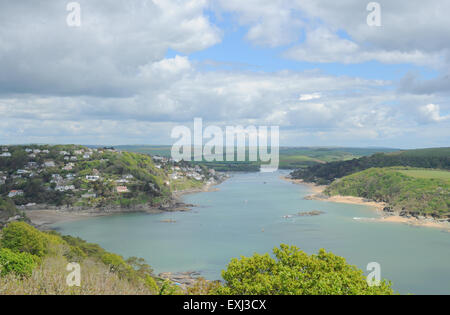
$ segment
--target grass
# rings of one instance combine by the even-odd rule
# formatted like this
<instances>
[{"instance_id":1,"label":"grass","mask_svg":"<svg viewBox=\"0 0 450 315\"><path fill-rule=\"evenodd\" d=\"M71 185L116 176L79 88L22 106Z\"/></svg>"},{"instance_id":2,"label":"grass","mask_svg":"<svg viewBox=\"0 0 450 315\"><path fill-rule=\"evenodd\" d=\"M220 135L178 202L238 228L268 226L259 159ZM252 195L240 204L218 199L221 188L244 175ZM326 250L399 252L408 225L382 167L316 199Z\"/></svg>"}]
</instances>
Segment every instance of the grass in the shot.
<instances>
[{"instance_id":1,"label":"grass","mask_svg":"<svg viewBox=\"0 0 450 315\"><path fill-rule=\"evenodd\" d=\"M68 261L59 255L58 257L47 257L38 268L34 270L31 277L22 279L12 274L5 277L0 277L0 295L150 295L157 294L157 292L152 291L143 284L131 283L125 279L121 279L118 275L111 272L109 267L104 264L98 262L90 259L83 261L81 265L81 287L69 287L66 283L66 279L69 273L66 269Z\"/></svg>"},{"instance_id":2,"label":"grass","mask_svg":"<svg viewBox=\"0 0 450 315\"><path fill-rule=\"evenodd\" d=\"M437 179L450 180L450 171L440 170L433 170L417 169L412 170L409 169L405 170L399 170L399 172L407 176L413 177L416 178L433 179Z\"/></svg>"},{"instance_id":3,"label":"grass","mask_svg":"<svg viewBox=\"0 0 450 315\"><path fill-rule=\"evenodd\" d=\"M376 201L386 202L396 211L405 211L413 213L441 216L448 216L450 213L450 194L448 176L449 172L438 170L428 170L411 168L391 167L386 168L371 168L342 178L335 181L326 189L325 193L331 195L340 195L360 197Z\"/></svg>"}]
</instances>

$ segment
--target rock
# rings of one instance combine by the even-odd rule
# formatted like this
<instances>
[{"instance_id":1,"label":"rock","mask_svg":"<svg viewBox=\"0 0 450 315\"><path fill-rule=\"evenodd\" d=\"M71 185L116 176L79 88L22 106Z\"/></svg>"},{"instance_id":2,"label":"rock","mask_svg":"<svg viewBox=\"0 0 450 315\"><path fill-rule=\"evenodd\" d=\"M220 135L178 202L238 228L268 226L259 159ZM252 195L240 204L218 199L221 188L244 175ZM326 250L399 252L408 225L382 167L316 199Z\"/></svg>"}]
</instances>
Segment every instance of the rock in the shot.
<instances>
[{"instance_id":1,"label":"rock","mask_svg":"<svg viewBox=\"0 0 450 315\"><path fill-rule=\"evenodd\" d=\"M301 212L296 215L301 216L316 216L321 215L326 213L321 211L315 210L314 211L306 212Z\"/></svg>"},{"instance_id":2,"label":"rock","mask_svg":"<svg viewBox=\"0 0 450 315\"><path fill-rule=\"evenodd\" d=\"M385 207L383 210L384 212L393 213L394 211L392 207Z\"/></svg>"}]
</instances>

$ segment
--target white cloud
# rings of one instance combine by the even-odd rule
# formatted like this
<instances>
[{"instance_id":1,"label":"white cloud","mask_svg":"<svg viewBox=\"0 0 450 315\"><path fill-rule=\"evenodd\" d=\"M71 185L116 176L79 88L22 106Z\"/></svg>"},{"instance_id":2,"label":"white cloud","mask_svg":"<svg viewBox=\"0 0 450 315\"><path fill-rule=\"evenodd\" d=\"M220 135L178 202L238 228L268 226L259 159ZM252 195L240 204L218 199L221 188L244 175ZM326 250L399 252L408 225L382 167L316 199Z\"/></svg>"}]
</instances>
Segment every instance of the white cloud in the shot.
<instances>
[{"instance_id":1,"label":"white cloud","mask_svg":"<svg viewBox=\"0 0 450 315\"><path fill-rule=\"evenodd\" d=\"M317 99L321 98L321 97L320 93L314 93L310 94L304 94L299 97L299 100L302 101L308 101Z\"/></svg>"},{"instance_id":2,"label":"white cloud","mask_svg":"<svg viewBox=\"0 0 450 315\"><path fill-rule=\"evenodd\" d=\"M440 107L439 105L431 104L432 103L419 107L419 109L420 117L421 121L429 122L433 122L435 123L444 121L450 119L450 116L441 116L440 111Z\"/></svg>"}]
</instances>

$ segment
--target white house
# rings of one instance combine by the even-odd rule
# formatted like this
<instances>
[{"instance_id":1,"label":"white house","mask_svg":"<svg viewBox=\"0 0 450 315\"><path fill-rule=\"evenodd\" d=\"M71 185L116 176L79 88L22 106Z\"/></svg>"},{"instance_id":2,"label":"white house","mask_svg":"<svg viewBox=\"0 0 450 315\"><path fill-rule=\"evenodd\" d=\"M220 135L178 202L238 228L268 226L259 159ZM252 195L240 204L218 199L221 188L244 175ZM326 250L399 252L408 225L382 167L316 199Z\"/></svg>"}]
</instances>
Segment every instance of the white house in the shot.
<instances>
[{"instance_id":1,"label":"white house","mask_svg":"<svg viewBox=\"0 0 450 315\"><path fill-rule=\"evenodd\" d=\"M0 155L0 157L11 157L12 156L11 153L7 152L3 153Z\"/></svg>"},{"instance_id":2,"label":"white house","mask_svg":"<svg viewBox=\"0 0 450 315\"><path fill-rule=\"evenodd\" d=\"M21 190L11 190L8 195L8 197L12 198L17 196L21 196L25 193Z\"/></svg>"},{"instance_id":3,"label":"white house","mask_svg":"<svg viewBox=\"0 0 450 315\"><path fill-rule=\"evenodd\" d=\"M100 178L100 176L94 175L87 175L86 178L88 181L98 181Z\"/></svg>"},{"instance_id":4,"label":"white house","mask_svg":"<svg viewBox=\"0 0 450 315\"><path fill-rule=\"evenodd\" d=\"M73 185L59 185L61 186L56 186L55 189L57 191L63 192L73 190L75 189L75 186Z\"/></svg>"},{"instance_id":5,"label":"white house","mask_svg":"<svg viewBox=\"0 0 450 315\"><path fill-rule=\"evenodd\" d=\"M54 161L45 161L44 164L45 167L55 167L56 165Z\"/></svg>"}]
</instances>

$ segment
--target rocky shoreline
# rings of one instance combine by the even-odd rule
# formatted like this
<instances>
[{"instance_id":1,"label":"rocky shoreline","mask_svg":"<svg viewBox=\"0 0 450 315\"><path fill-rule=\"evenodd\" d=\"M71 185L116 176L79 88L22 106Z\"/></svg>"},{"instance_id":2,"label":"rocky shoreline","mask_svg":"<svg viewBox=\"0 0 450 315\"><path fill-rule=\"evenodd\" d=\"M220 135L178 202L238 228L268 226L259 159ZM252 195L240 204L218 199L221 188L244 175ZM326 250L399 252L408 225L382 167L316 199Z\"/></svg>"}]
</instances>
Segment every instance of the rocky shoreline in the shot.
<instances>
[{"instance_id":1,"label":"rocky shoreline","mask_svg":"<svg viewBox=\"0 0 450 315\"><path fill-rule=\"evenodd\" d=\"M189 189L173 192L172 197L168 202L155 206L148 204L137 205L132 207L110 206L94 208L84 207L70 207L64 206L60 207L43 204L36 205L29 207L18 208L25 212L26 216L31 220L31 223L41 230L49 230L53 224L64 222L71 222L90 218L123 214L139 213L156 214L167 212L177 212L190 211L195 205L191 204L187 204L182 201L182 196L195 193L203 192L216 191L215 186L223 182L223 180L214 184L206 184L201 188Z\"/></svg>"}]
</instances>

